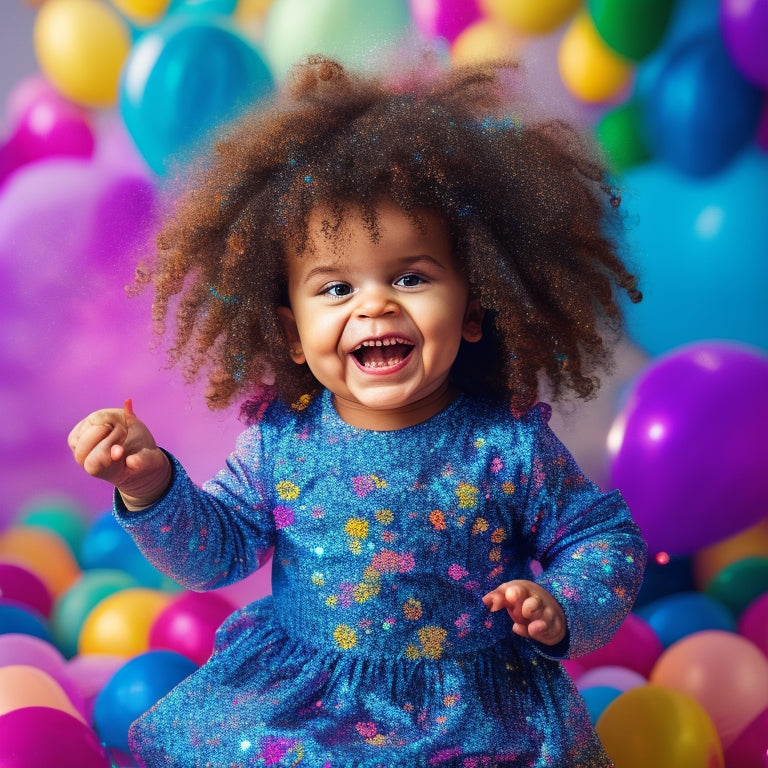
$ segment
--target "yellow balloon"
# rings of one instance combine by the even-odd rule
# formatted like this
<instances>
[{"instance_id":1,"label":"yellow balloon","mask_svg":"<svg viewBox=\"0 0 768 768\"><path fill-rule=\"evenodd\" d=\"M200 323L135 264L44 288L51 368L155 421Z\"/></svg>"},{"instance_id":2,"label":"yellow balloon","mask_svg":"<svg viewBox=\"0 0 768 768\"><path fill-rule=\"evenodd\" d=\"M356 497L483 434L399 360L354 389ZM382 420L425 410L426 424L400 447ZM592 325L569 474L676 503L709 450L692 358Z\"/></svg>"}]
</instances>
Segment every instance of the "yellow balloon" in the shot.
<instances>
[{"instance_id":1,"label":"yellow balloon","mask_svg":"<svg viewBox=\"0 0 768 768\"><path fill-rule=\"evenodd\" d=\"M597 103L606 101L617 95L629 82L634 70L634 65L609 48L596 30L588 12L582 11L574 19L562 39L558 51L558 65L561 78L571 93L584 102Z\"/></svg>"},{"instance_id":2,"label":"yellow balloon","mask_svg":"<svg viewBox=\"0 0 768 768\"><path fill-rule=\"evenodd\" d=\"M264 18L273 0L238 0L233 15L237 21L243 21L247 22L255 19L260 20Z\"/></svg>"},{"instance_id":3,"label":"yellow balloon","mask_svg":"<svg viewBox=\"0 0 768 768\"><path fill-rule=\"evenodd\" d=\"M173 597L168 593L141 587L123 589L108 596L94 607L83 622L78 639L78 653L83 654L104 654L131 657L149 650L149 634L155 620Z\"/></svg>"},{"instance_id":4,"label":"yellow balloon","mask_svg":"<svg viewBox=\"0 0 768 768\"><path fill-rule=\"evenodd\" d=\"M451 48L451 59L454 64L461 65L474 64L496 60L518 60L525 41L524 36L516 33L507 26L492 19L482 19L465 28L455 39Z\"/></svg>"},{"instance_id":5,"label":"yellow balloon","mask_svg":"<svg viewBox=\"0 0 768 768\"><path fill-rule=\"evenodd\" d=\"M702 591L713 578L729 565L745 558L759 556L768 556L768 517L742 532L700 550L693 557L693 571L695 584Z\"/></svg>"},{"instance_id":6,"label":"yellow balloon","mask_svg":"<svg viewBox=\"0 0 768 768\"><path fill-rule=\"evenodd\" d=\"M80 569L69 546L61 536L49 530L23 525L14 525L0 534L0 559L7 562L14 562L30 571L40 578L54 598L58 598L74 583L81 573Z\"/></svg>"},{"instance_id":7,"label":"yellow balloon","mask_svg":"<svg viewBox=\"0 0 768 768\"><path fill-rule=\"evenodd\" d=\"M114 104L117 97L120 72L131 46L131 35L128 25L116 12L98 0L48 0L36 16L33 33L34 49L40 69L57 90L72 101L88 107L107 107Z\"/></svg>"},{"instance_id":8,"label":"yellow balloon","mask_svg":"<svg viewBox=\"0 0 768 768\"><path fill-rule=\"evenodd\" d=\"M50 675L37 667L19 664L0 667L0 716L14 710L29 707L42 706L61 710L85 723L83 716L74 706L58 682Z\"/></svg>"},{"instance_id":9,"label":"yellow balloon","mask_svg":"<svg viewBox=\"0 0 768 768\"><path fill-rule=\"evenodd\" d=\"M582 4L583 0L480 0L481 10L489 17L497 20L517 31L533 35L543 35L556 29L566 22L577 10Z\"/></svg>"},{"instance_id":10,"label":"yellow balloon","mask_svg":"<svg viewBox=\"0 0 768 768\"><path fill-rule=\"evenodd\" d=\"M722 748L715 727L705 709L694 699L683 692L656 685L644 685L622 693L609 704L598 719L596 730L608 755L615 763L616 768L724 768Z\"/></svg>"},{"instance_id":11,"label":"yellow balloon","mask_svg":"<svg viewBox=\"0 0 768 768\"><path fill-rule=\"evenodd\" d=\"M111 0L112 4L128 18L134 22L142 26L150 25L160 19L166 12L171 0Z\"/></svg>"}]
</instances>

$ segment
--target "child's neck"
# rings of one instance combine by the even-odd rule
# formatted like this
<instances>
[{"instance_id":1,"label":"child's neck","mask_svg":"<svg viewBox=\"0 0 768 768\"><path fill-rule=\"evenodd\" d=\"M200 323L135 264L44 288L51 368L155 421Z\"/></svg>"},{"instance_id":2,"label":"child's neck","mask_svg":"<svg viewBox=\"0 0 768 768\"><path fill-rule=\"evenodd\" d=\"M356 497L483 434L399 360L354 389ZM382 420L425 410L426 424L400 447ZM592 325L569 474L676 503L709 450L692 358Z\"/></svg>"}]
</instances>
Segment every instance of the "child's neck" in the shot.
<instances>
[{"instance_id":1,"label":"child's neck","mask_svg":"<svg viewBox=\"0 0 768 768\"><path fill-rule=\"evenodd\" d=\"M372 409L356 402L333 396L333 403L338 416L345 422L354 427L374 431L393 431L410 427L423 422L445 409L455 400L459 393L451 382L447 381L436 390L419 401L400 407L389 409Z\"/></svg>"}]
</instances>

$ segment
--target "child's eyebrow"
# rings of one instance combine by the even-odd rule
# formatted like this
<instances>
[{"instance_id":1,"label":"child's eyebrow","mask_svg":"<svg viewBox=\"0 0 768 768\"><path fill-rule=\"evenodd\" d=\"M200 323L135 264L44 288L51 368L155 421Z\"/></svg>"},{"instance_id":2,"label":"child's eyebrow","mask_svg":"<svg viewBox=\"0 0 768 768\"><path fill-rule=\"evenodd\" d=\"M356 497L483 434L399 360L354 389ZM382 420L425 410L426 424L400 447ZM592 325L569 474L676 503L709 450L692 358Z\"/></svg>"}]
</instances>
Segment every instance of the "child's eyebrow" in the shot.
<instances>
[{"instance_id":1,"label":"child's eyebrow","mask_svg":"<svg viewBox=\"0 0 768 768\"><path fill-rule=\"evenodd\" d=\"M427 254L417 254L419 255L405 256L397 259L397 268L400 269L412 267L421 263L425 263L445 272L446 267L438 260ZM311 269L306 275L303 280L304 285L319 277L323 278L330 275L334 275L346 270L346 265L330 264L321 264Z\"/></svg>"}]
</instances>

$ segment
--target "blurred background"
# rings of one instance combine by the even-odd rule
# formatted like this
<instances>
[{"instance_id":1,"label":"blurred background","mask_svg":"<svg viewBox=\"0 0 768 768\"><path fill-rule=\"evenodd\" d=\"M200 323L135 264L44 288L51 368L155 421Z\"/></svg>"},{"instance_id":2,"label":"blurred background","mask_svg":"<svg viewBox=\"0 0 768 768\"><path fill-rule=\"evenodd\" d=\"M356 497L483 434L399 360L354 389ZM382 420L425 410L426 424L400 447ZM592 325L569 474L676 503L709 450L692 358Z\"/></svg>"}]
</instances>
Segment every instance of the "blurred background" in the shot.
<instances>
[{"instance_id":1,"label":"blurred background","mask_svg":"<svg viewBox=\"0 0 768 768\"><path fill-rule=\"evenodd\" d=\"M394 59L463 63L491 58L517 59L540 118L566 118L600 143L621 193L627 224L623 247L640 280L644 301L628 308L627 329L613 372L594 401L558 406L551 424L582 467L601 487L621 489L648 541L652 558L637 608L605 655L573 668L574 677L598 667L620 670L581 684L596 719L611 702L600 732L617 766L768 767L768 506L762 480L768 456L768 0L125 0L0 0L0 570L0 679L3 673L3 637L29 633L54 645L80 672L62 678L71 697L92 701L120 664L97 666L95 655L132 658L149 648L149 621L166 609L174 589L147 566L110 518L111 489L76 467L65 441L70 428L90 411L132 398L137 414L151 425L159 443L181 457L195 480L202 481L218 470L242 426L236 412L210 413L198 387L185 384L153 340L148 296L128 297L125 290L142 255L150 253L164 193L179 166L219 125L280 87L292 64L309 53L323 52L357 68L381 68ZM47 724L73 743L79 768L104 765L103 742L111 747L113 763L132 764L122 749L127 722L117 718L105 696L94 728L92 708L78 737L69 721ZM220 612L269 591L267 572L222 595L225 605L194 605L200 627L218 624ZM106 620L136 642L118 650L95 625L83 631L86 614L112 592L123 597ZM42 716L2 714L24 709L0 696L0 734L34 733ZM158 641L151 646L181 653L179 637Z\"/></svg>"}]
</instances>

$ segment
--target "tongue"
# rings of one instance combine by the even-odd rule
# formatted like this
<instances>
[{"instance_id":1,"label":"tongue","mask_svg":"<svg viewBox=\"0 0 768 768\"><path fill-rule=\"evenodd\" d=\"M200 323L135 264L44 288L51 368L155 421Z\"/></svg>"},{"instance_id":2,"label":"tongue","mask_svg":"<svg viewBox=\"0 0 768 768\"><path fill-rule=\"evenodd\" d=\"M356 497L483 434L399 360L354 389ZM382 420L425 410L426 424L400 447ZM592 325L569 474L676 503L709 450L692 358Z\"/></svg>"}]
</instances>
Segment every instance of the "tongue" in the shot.
<instances>
[{"instance_id":1,"label":"tongue","mask_svg":"<svg viewBox=\"0 0 768 768\"><path fill-rule=\"evenodd\" d=\"M383 367L396 365L404 359L410 352L412 347L408 345L398 344L393 345L370 347L364 347L356 352L356 357L361 364L366 367Z\"/></svg>"}]
</instances>

